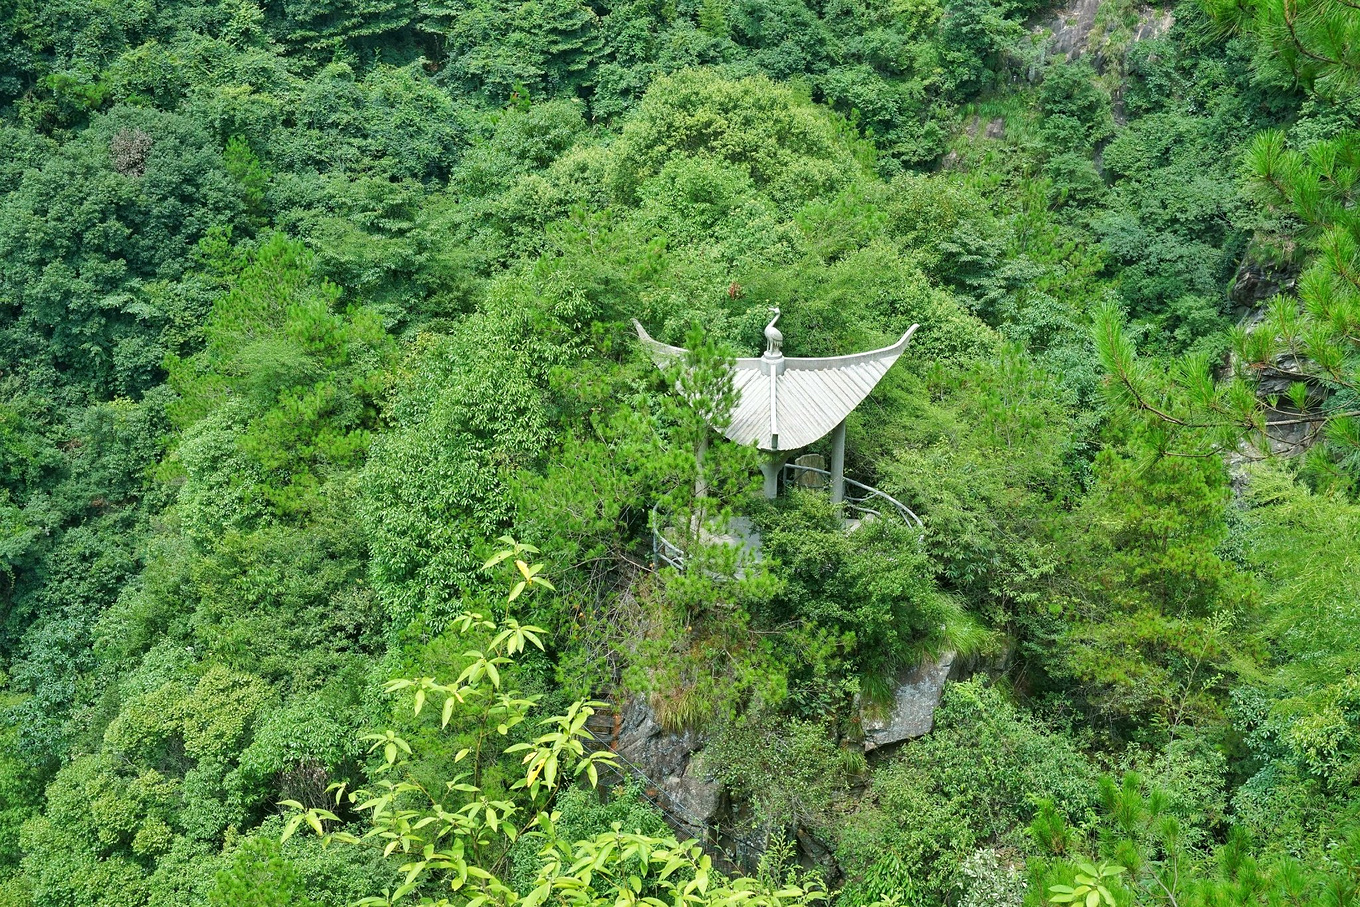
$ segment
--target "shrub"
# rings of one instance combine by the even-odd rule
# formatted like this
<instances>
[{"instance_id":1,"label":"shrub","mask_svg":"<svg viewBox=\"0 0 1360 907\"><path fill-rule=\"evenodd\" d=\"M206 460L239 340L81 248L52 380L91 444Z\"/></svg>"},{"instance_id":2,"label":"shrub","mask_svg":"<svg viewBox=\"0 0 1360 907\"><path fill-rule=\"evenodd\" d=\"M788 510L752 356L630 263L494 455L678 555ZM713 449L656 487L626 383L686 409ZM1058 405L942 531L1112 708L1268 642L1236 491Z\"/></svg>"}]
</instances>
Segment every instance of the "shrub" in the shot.
<instances>
[{"instance_id":1,"label":"shrub","mask_svg":"<svg viewBox=\"0 0 1360 907\"><path fill-rule=\"evenodd\" d=\"M870 890L891 863L894 877L909 878L922 902L944 900L961 882L961 867L978 849L990 844L1021 844L1027 836L1026 827L1043 797L1053 801L1057 810L1070 817L1081 816L1094 801L1096 773L1068 738L1050 731L1009 703L999 690L978 680L949 685L936 713L933 733L905 745L898 757L877 770L865 799L840 832L836 856L851 879L846 891Z\"/></svg>"}]
</instances>

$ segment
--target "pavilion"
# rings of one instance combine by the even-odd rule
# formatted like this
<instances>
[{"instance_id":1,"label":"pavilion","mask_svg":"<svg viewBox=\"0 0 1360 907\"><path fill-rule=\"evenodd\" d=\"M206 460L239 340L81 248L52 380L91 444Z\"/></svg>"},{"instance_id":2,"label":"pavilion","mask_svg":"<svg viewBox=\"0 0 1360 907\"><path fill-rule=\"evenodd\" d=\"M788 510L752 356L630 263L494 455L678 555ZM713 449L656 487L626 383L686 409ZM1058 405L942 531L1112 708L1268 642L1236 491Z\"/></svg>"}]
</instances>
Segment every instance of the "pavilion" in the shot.
<instances>
[{"instance_id":1,"label":"pavilion","mask_svg":"<svg viewBox=\"0 0 1360 907\"><path fill-rule=\"evenodd\" d=\"M766 498L777 497L779 474L790 457L831 433L832 447L829 475L832 503L840 504L847 498L844 471L846 418L870 393L904 351L918 325L913 324L895 344L876 350L851 355L809 358L785 357L782 352L783 336L776 325L780 315L778 308L764 331L768 346L762 357L736 358L732 383L739 396L723 435L740 445L754 444L764 454L761 465ZM662 368L686 354L685 349L655 341L637 320L632 321L640 339L648 347L655 363Z\"/></svg>"},{"instance_id":2,"label":"pavilion","mask_svg":"<svg viewBox=\"0 0 1360 907\"><path fill-rule=\"evenodd\" d=\"M829 490L850 531L890 510L908 525L923 531L922 520L904 504L876 488L845 478L846 418L870 393L901 355L919 325L913 324L895 344L877 350L844 356L807 358L785 357L782 352L783 335L776 326L780 314L778 308L764 331L768 347L761 357L737 358L734 363L733 384L738 396L728 424L720 429L724 436L740 445L754 444L763 455L761 463L766 498L776 498L781 474L796 486ZM684 570L687 556L677 540L669 538L654 510L653 515L653 560ZM735 516L724 533L711 539L739 547L758 558L761 539L747 518ZM655 341L635 318L633 325L657 366L663 369L687 354L685 349ZM832 438L830 470L821 456L803 455L790 464L789 458L830 434Z\"/></svg>"}]
</instances>

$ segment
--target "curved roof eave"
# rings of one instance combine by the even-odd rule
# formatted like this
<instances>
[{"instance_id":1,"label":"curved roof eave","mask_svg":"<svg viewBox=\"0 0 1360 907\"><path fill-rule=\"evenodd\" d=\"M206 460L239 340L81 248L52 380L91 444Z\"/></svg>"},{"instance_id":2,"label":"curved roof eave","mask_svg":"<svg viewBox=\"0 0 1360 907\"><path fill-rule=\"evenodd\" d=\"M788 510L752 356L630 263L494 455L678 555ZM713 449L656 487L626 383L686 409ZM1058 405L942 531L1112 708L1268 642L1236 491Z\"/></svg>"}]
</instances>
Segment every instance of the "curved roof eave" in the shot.
<instances>
[{"instance_id":1,"label":"curved roof eave","mask_svg":"<svg viewBox=\"0 0 1360 907\"><path fill-rule=\"evenodd\" d=\"M753 444L765 451L790 451L803 448L826 436L862 402L902 354L919 325L913 324L896 343L873 351L833 357L746 357L735 360L733 380L740 397L723 434L735 443ZM658 367L664 367L687 350L654 340L635 318L633 323L641 341L648 347Z\"/></svg>"}]
</instances>

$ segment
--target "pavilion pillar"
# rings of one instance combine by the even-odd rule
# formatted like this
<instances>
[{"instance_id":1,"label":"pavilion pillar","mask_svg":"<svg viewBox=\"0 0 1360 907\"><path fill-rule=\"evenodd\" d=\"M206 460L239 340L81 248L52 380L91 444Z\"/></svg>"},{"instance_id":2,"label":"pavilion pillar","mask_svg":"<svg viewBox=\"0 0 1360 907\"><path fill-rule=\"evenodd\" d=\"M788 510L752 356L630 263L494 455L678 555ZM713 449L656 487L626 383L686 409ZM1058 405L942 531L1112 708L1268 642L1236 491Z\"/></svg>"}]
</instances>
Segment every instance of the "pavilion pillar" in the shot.
<instances>
[{"instance_id":1,"label":"pavilion pillar","mask_svg":"<svg viewBox=\"0 0 1360 907\"><path fill-rule=\"evenodd\" d=\"M704 431L696 445L695 450L696 470L694 488L694 507L690 517L690 531L696 538L703 527L705 503L708 493L708 484L704 466L704 461L709 445L708 432Z\"/></svg>"},{"instance_id":2,"label":"pavilion pillar","mask_svg":"<svg viewBox=\"0 0 1360 907\"><path fill-rule=\"evenodd\" d=\"M764 497L771 500L777 498L779 474L786 459L786 456L777 451L769 451L761 461L760 466L764 478L763 487Z\"/></svg>"},{"instance_id":3,"label":"pavilion pillar","mask_svg":"<svg viewBox=\"0 0 1360 907\"><path fill-rule=\"evenodd\" d=\"M705 498L708 493L708 486L704 463L709 444L708 432L704 430L701 435L695 450L696 470L694 490L695 499Z\"/></svg>"},{"instance_id":4,"label":"pavilion pillar","mask_svg":"<svg viewBox=\"0 0 1360 907\"><path fill-rule=\"evenodd\" d=\"M842 419L833 431L832 438L831 475L831 497L832 503L838 506L844 501L845 491L844 468L846 441L846 420Z\"/></svg>"}]
</instances>

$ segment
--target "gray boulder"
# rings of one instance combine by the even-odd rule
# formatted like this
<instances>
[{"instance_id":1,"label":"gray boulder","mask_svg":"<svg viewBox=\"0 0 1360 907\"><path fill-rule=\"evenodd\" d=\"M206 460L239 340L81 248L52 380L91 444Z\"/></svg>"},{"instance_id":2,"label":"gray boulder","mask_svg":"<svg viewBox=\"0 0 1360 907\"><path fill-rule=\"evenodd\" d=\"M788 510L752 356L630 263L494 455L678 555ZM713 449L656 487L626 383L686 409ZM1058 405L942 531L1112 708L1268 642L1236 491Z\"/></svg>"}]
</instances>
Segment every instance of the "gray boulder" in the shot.
<instances>
[{"instance_id":1,"label":"gray boulder","mask_svg":"<svg viewBox=\"0 0 1360 907\"><path fill-rule=\"evenodd\" d=\"M902 676L895 687L893 701L890 707L861 707L861 725L864 735L864 748L866 753L883 746L898 743L925 735L933 729L934 713L942 698L944 687L955 661L955 653L948 652L933 660L928 660Z\"/></svg>"},{"instance_id":2,"label":"gray boulder","mask_svg":"<svg viewBox=\"0 0 1360 907\"><path fill-rule=\"evenodd\" d=\"M621 710L617 746L618 754L641 770L644 775L658 786L662 801L682 826L681 830L702 838L707 824L713 824L723 810L723 786L702 770L702 761L694 758L704 741L701 735L691 730L675 733L665 730L656 719L654 712L642 695L626 701Z\"/></svg>"}]
</instances>

